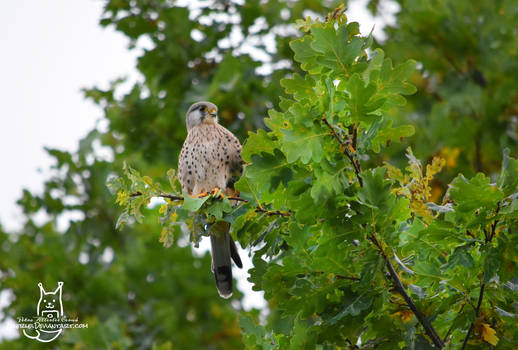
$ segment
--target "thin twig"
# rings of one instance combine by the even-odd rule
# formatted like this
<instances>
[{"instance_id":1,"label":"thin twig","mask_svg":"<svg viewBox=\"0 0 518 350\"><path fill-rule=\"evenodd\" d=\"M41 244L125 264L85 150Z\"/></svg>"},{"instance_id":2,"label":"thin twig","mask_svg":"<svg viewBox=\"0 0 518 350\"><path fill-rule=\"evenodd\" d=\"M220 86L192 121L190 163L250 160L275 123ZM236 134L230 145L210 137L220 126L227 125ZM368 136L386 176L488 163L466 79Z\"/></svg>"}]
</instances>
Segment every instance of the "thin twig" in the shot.
<instances>
[{"instance_id":1,"label":"thin twig","mask_svg":"<svg viewBox=\"0 0 518 350\"><path fill-rule=\"evenodd\" d=\"M330 130L332 134L338 142L339 142L344 153L348 158L353 166L355 173L356 176L360 185L360 187L363 187L363 181L360 175L361 171L360 163L354 159L354 156L349 152L348 145L340 137L336 132L334 128L328 121L324 116L322 120ZM355 148L352 149L356 152Z\"/></svg>"},{"instance_id":2,"label":"thin twig","mask_svg":"<svg viewBox=\"0 0 518 350\"><path fill-rule=\"evenodd\" d=\"M450 55L446 55L444 56L446 59L452 66L460 75L465 75L465 74L461 68L459 67L454 58L453 59Z\"/></svg>"},{"instance_id":3,"label":"thin twig","mask_svg":"<svg viewBox=\"0 0 518 350\"><path fill-rule=\"evenodd\" d=\"M338 274L333 274L336 279L341 280L345 280L360 281L361 279L355 276L346 276ZM320 275L324 274L324 271L315 271L315 273Z\"/></svg>"},{"instance_id":4,"label":"thin twig","mask_svg":"<svg viewBox=\"0 0 518 350\"><path fill-rule=\"evenodd\" d=\"M491 230L489 234L485 228L484 231L486 237L485 244L490 244L496 233L496 227L500 219L495 219L491 225ZM479 316L480 310L482 304L486 283L481 282L480 293L475 311L476 317L475 321ZM461 350L464 350L474 328L475 320L474 322L471 323L463 343ZM495 212L495 216L498 216L501 206L500 200L497 204L497 208Z\"/></svg>"},{"instance_id":5,"label":"thin twig","mask_svg":"<svg viewBox=\"0 0 518 350\"><path fill-rule=\"evenodd\" d=\"M360 281L360 278L352 276L335 275L336 278L340 280L345 280Z\"/></svg>"},{"instance_id":6,"label":"thin twig","mask_svg":"<svg viewBox=\"0 0 518 350\"><path fill-rule=\"evenodd\" d=\"M491 227L491 233L489 238L489 242L491 242L496 232L496 227L499 221L499 219L495 219ZM495 212L495 216L497 216L499 213L501 207L501 203L502 202L498 201L497 206L497 208Z\"/></svg>"},{"instance_id":7,"label":"thin twig","mask_svg":"<svg viewBox=\"0 0 518 350\"><path fill-rule=\"evenodd\" d=\"M477 306L475 312L476 316L476 320L478 318L483 297L485 288L485 284L483 282L481 285ZM464 340L462 345L461 350L464 350L466 346L474 327L474 322L472 322Z\"/></svg>"},{"instance_id":8,"label":"thin twig","mask_svg":"<svg viewBox=\"0 0 518 350\"><path fill-rule=\"evenodd\" d=\"M466 234L470 236L475 239L476 239L475 235L468 230L466 230Z\"/></svg>"},{"instance_id":9,"label":"thin twig","mask_svg":"<svg viewBox=\"0 0 518 350\"><path fill-rule=\"evenodd\" d=\"M268 210L261 207L257 207L254 211L264 213L268 216L276 216L274 215L286 217L291 216L291 211L286 211L272 210Z\"/></svg>"},{"instance_id":10,"label":"thin twig","mask_svg":"<svg viewBox=\"0 0 518 350\"><path fill-rule=\"evenodd\" d=\"M357 129L355 124L352 125L353 130L352 143L352 145L355 150L357 149L357 135L358 129Z\"/></svg>"},{"instance_id":11,"label":"thin twig","mask_svg":"<svg viewBox=\"0 0 518 350\"><path fill-rule=\"evenodd\" d=\"M408 294L399 277L385 252L380 244L374 235L368 237L371 242L377 247L379 252L385 260L390 275L397 291L405 300L410 309L411 309L425 330L426 334L430 337L435 346L441 349L444 347L444 343L438 335L433 326L428 320L424 314L418 309L413 300Z\"/></svg>"},{"instance_id":12,"label":"thin twig","mask_svg":"<svg viewBox=\"0 0 518 350\"><path fill-rule=\"evenodd\" d=\"M490 239L490 235L485 227L483 230L485 238L485 242L488 243Z\"/></svg>"},{"instance_id":13,"label":"thin twig","mask_svg":"<svg viewBox=\"0 0 518 350\"><path fill-rule=\"evenodd\" d=\"M455 325L452 321L452 325L451 325L443 339L443 342L446 343L448 338L453 330ZM467 303L463 303L458 313L460 314L461 313L463 309L466 304Z\"/></svg>"}]
</instances>

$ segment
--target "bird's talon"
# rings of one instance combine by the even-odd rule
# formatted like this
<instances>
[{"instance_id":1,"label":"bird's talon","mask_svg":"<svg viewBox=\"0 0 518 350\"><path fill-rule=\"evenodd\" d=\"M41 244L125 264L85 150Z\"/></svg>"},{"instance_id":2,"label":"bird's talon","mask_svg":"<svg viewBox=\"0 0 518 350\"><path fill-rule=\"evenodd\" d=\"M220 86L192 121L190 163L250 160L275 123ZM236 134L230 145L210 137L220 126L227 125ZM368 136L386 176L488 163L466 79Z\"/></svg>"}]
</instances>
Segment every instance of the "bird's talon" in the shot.
<instances>
[{"instance_id":1,"label":"bird's talon","mask_svg":"<svg viewBox=\"0 0 518 350\"><path fill-rule=\"evenodd\" d=\"M212 196L215 198L224 199L224 195L220 189L216 187L217 188L214 188L211 192Z\"/></svg>"}]
</instances>

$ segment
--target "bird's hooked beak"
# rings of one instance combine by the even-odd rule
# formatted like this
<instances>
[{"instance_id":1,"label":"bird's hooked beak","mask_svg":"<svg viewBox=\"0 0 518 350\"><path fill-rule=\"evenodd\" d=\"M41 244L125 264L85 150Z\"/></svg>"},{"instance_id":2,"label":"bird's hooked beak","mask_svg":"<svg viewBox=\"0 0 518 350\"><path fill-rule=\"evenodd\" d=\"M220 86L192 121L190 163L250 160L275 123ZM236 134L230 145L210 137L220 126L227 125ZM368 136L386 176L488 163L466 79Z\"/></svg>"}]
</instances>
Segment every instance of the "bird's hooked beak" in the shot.
<instances>
[{"instance_id":1,"label":"bird's hooked beak","mask_svg":"<svg viewBox=\"0 0 518 350\"><path fill-rule=\"evenodd\" d=\"M217 116L217 114L216 109L213 109L209 110L209 115L214 118L218 117Z\"/></svg>"}]
</instances>

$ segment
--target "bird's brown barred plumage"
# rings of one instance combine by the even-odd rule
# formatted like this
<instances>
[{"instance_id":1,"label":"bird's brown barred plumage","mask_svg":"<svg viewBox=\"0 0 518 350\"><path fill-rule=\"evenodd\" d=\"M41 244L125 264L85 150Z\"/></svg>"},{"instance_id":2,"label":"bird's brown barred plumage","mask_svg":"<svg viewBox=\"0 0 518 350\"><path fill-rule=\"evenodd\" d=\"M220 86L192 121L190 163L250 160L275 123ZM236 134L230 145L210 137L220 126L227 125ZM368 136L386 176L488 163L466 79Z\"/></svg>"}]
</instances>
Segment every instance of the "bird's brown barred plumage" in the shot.
<instances>
[{"instance_id":1,"label":"bird's brown barred plumage","mask_svg":"<svg viewBox=\"0 0 518 350\"><path fill-rule=\"evenodd\" d=\"M218 188L228 195L234 195L235 193L229 181L234 173L241 174L242 169L241 146L238 139L229 131L217 123L217 107L210 102L200 102L191 106L186 116L187 120L188 134L181 151L179 159L179 179L184 191L193 196ZM226 299L232 295L232 282L231 257L240 269L242 265L236 246L229 233L230 224L226 222L218 222L211 227L211 236L212 266L219 294Z\"/></svg>"},{"instance_id":2,"label":"bird's brown barred plumage","mask_svg":"<svg viewBox=\"0 0 518 350\"><path fill-rule=\"evenodd\" d=\"M242 164L241 155L241 146L237 138L228 130L218 124L203 124L191 128L185 141L180 154L179 165L179 179L183 189L190 194L195 195L212 190L216 187L222 190L226 193L232 189L227 188L227 184L233 173L240 173Z\"/></svg>"}]
</instances>

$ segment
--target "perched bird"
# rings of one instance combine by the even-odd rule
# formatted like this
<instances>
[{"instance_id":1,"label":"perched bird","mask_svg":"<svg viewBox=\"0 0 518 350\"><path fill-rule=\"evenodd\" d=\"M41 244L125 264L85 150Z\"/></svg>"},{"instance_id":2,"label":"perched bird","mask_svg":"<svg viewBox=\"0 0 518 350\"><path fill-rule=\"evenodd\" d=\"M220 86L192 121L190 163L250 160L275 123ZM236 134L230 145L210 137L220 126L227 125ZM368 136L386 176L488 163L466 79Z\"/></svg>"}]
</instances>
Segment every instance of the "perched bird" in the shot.
<instances>
[{"instance_id":1,"label":"perched bird","mask_svg":"<svg viewBox=\"0 0 518 350\"><path fill-rule=\"evenodd\" d=\"M236 137L228 130L218 123L217 107L209 102L198 102L191 105L186 115L186 122L188 133L180 154L178 170L179 178L183 191L192 196L204 195L208 192L220 189L224 194L233 195L232 174L236 173L241 174L242 170L241 145ZM225 222L219 222L211 226L210 232L212 259L212 270L214 274L218 291L223 298L229 298L232 294L232 282L231 257L240 269L242 265L235 243L229 233L230 224Z\"/></svg>"}]
</instances>

